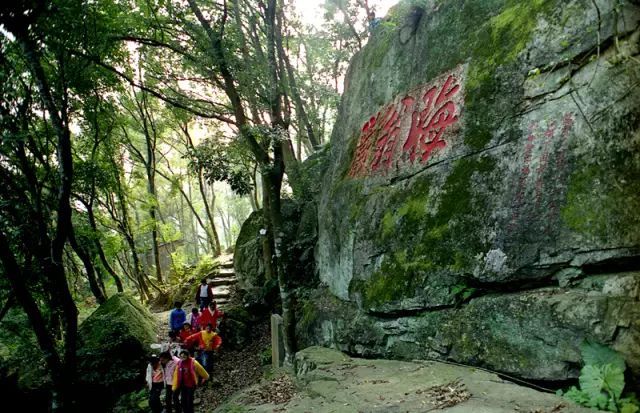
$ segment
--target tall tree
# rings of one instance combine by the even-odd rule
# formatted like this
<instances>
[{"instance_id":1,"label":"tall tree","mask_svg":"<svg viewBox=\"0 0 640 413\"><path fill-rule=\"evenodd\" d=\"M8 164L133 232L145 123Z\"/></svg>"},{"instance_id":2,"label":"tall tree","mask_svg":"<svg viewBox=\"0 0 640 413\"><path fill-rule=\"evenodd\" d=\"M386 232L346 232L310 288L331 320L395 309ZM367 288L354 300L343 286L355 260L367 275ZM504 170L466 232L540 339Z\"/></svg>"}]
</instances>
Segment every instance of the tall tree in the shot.
<instances>
[{"instance_id":1,"label":"tall tree","mask_svg":"<svg viewBox=\"0 0 640 413\"><path fill-rule=\"evenodd\" d=\"M8 279L16 299L28 316L51 375L52 385L52 411L68 411L73 401L73 388L76 374L77 310L67 282L64 258L65 245L73 239L71 196L74 173L71 134L72 115L91 84L101 78L94 66L71 51L83 48L98 56L113 52L112 48L101 39L100 31L104 29L105 19L77 1L60 0L49 4L41 2L4 2L0 7L0 59L3 75L0 120L2 124L2 163L0 167L3 201L0 206L0 259L3 276ZM93 31L84 30L87 19L94 21ZM62 21L67 22L63 28L57 25Z\"/></svg>"},{"instance_id":2,"label":"tall tree","mask_svg":"<svg viewBox=\"0 0 640 413\"><path fill-rule=\"evenodd\" d=\"M141 135L143 139L143 149L139 149L135 137L130 134L127 127L123 125L122 130L127 139L128 148L133 158L142 164L145 172L147 195L146 202L149 218L151 249L157 283L163 283L162 269L160 263L160 256L158 226L158 197L156 191L156 155L159 136L159 125L154 115L155 109L151 107L150 98L145 90L137 92L132 88L129 98L121 101L123 107L128 113L135 133ZM139 58L144 59L146 54L142 53ZM144 81L141 74L140 82L144 85Z\"/></svg>"}]
</instances>

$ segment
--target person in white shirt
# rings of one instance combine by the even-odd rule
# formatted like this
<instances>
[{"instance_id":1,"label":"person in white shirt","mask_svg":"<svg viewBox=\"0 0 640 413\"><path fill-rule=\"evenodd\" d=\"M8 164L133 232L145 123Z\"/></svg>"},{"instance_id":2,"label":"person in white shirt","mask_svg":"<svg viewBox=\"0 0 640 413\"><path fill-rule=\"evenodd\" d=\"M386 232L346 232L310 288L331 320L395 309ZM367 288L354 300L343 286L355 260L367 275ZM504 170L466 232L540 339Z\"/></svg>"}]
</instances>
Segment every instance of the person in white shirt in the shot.
<instances>
[{"instance_id":1,"label":"person in white shirt","mask_svg":"<svg viewBox=\"0 0 640 413\"><path fill-rule=\"evenodd\" d=\"M199 303L200 310L206 308L213 299L213 292L211 287L207 283L207 281L204 277L196 290L195 299L196 303Z\"/></svg>"}]
</instances>

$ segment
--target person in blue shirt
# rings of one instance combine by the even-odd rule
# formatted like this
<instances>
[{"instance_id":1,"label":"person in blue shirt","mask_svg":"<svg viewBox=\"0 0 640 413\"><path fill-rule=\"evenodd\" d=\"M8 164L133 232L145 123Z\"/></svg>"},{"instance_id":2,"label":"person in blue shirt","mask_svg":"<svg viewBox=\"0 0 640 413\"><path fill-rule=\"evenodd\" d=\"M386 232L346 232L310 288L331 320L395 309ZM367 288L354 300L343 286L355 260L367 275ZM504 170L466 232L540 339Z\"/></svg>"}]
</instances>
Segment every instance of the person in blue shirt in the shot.
<instances>
[{"instance_id":1,"label":"person in blue shirt","mask_svg":"<svg viewBox=\"0 0 640 413\"><path fill-rule=\"evenodd\" d=\"M381 20L380 18L376 18L375 16L375 12L374 11L370 11L367 17L368 17L368 28L370 33L372 33L376 27L380 24Z\"/></svg>"},{"instance_id":2,"label":"person in blue shirt","mask_svg":"<svg viewBox=\"0 0 640 413\"><path fill-rule=\"evenodd\" d=\"M169 316L169 326L170 330L176 332L176 334L182 329L183 325L186 320L186 314L182 308L182 302L175 302L174 304L175 308L171 312Z\"/></svg>"}]
</instances>

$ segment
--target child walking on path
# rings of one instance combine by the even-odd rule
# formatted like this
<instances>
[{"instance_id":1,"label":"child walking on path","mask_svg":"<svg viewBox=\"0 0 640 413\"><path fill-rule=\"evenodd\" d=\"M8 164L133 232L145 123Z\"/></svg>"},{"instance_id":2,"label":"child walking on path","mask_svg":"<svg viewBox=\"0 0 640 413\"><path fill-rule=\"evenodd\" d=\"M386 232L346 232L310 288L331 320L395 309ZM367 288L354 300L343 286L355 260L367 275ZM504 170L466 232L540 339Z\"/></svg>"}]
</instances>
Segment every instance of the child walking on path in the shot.
<instances>
[{"instance_id":1,"label":"child walking on path","mask_svg":"<svg viewBox=\"0 0 640 413\"><path fill-rule=\"evenodd\" d=\"M183 325L186 320L186 314L182 308L182 302L175 302L174 304L175 308L171 312L169 316L169 326L170 330L175 332L178 334L183 327Z\"/></svg>"},{"instance_id":2,"label":"child walking on path","mask_svg":"<svg viewBox=\"0 0 640 413\"><path fill-rule=\"evenodd\" d=\"M165 405L166 413L172 413L174 406L176 413L181 413L181 408L179 398L179 392L174 392L172 388L173 382L173 376L178 364L181 360L177 357L171 355L167 350L159 355L161 365L163 366L166 387L165 400Z\"/></svg>"},{"instance_id":3,"label":"child walking on path","mask_svg":"<svg viewBox=\"0 0 640 413\"><path fill-rule=\"evenodd\" d=\"M156 355L150 357L149 363L147 367L146 376L147 385L150 391L149 398L149 403L152 413L162 413L162 404L160 399L160 395L165 385L165 381L164 370L161 365L160 360Z\"/></svg>"},{"instance_id":4,"label":"child walking on path","mask_svg":"<svg viewBox=\"0 0 640 413\"><path fill-rule=\"evenodd\" d=\"M195 299L196 303L198 303L201 310L207 307L213 299L213 292L211 286L207 284L207 278L202 278L200 285L196 288Z\"/></svg>"},{"instance_id":5,"label":"child walking on path","mask_svg":"<svg viewBox=\"0 0 640 413\"><path fill-rule=\"evenodd\" d=\"M199 322L203 330L208 324L211 324L214 330L218 327L218 319L224 316L224 313L218 309L216 301L212 301L207 308L203 309L200 315Z\"/></svg>"},{"instance_id":6,"label":"child walking on path","mask_svg":"<svg viewBox=\"0 0 640 413\"><path fill-rule=\"evenodd\" d=\"M213 329L212 324L207 324L206 329L194 334L187 338L185 342L193 343L193 342L197 343L197 347L200 351L200 356L199 360L200 362L208 372L212 372L213 355L220 347L222 343L222 339Z\"/></svg>"},{"instance_id":7,"label":"child walking on path","mask_svg":"<svg viewBox=\"0 0 640 413\"><path fill-rule=\"evenodd\" d=\"M201 326L199 322L200 316L198 309L199 308L193 307L188 321L189 321L193 330L199 331L201 330Z\"/></svg>"},{"instance_id":8,"label":"child walking on path","mask_svg":"<svg viewBox=\"0 0 640 413\"><path fill-rule=\"evenodd\" d=\"M182 328L179 333L179 338L182 343L184 348L184 342L185 344L187 338L200 330L197 330L193 329L191 324L189 322L185 321L183 324ZM189 346L185 348L189 349Z\"/></svg>"},{"instance_id":9,"label":"child walking on path","mask_svg":"<svg viewBox=\"0 0 640 413\"><path fill-rule=\"evenodd\" d=\"M180 359L174 372L172 390L174 392L179 391L183 413L194 413L194 394L195 390L198 385L198 378L202 379L199 384L203 384L210 376L206 371L190 354L188 350L182 350L179 355Z\"/></svg>"}]
</instances>

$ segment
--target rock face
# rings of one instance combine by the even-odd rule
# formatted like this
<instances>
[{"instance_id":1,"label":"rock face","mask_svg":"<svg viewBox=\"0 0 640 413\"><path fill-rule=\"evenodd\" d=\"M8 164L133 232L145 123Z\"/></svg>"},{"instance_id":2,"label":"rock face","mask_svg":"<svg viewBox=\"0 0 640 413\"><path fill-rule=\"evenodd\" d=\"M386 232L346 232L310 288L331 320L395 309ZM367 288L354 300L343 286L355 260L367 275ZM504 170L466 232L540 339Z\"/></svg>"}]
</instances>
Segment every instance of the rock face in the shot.
<instances>
[{"instance_id":1,"label":"rock face","mask_svg":"<svg viewBox=\"0 0 640 413\"><path fill-rule=\"evenodd\" d=\"M135 300L125 294L115 294L103 304L80 326L79 333L78 367L79 379L79 403L83 408L101 411L122 394L139 389L144 380L144 375L147 363L146 359L149 354L149 345L155 341L155 322L150 313ZM96 406L96 395L100 395L101 405Z\"/></svg>"},{"instance_id":2,"label":"rock face","mask_svg":"<svg viewBox=\"0 0 640 413\"><path fill-rule=\"evenodd\" d=\"M239 282L238 287L243 290L250 291L263 285L265 280L265 276L264 261L262 257L262 237L259 231L264 228L262 211L255 211L244 222L238 236L234 250L234 270Z\"/></svg>"},{"instance_id":3,"label":"rock face","mask_svg":"<svg viewBox=\"0 0 640 413\"><path fill-rule=\"evenodd\" d=\"M448 2L401 2L375 30L365 48L354 57L348 73L318 207L317 271L326 288L303 304L300 334L307 340L362 355L408 358L432 357L479 365L533 379L559 380L578 376L580 357L579 344L588 338L620 350L637 376L640 370L640 103L638 51L640 8L636 2L595 0L535 0L524 2L508 0L455 0Z\"/></svg>"}]
</instances>

